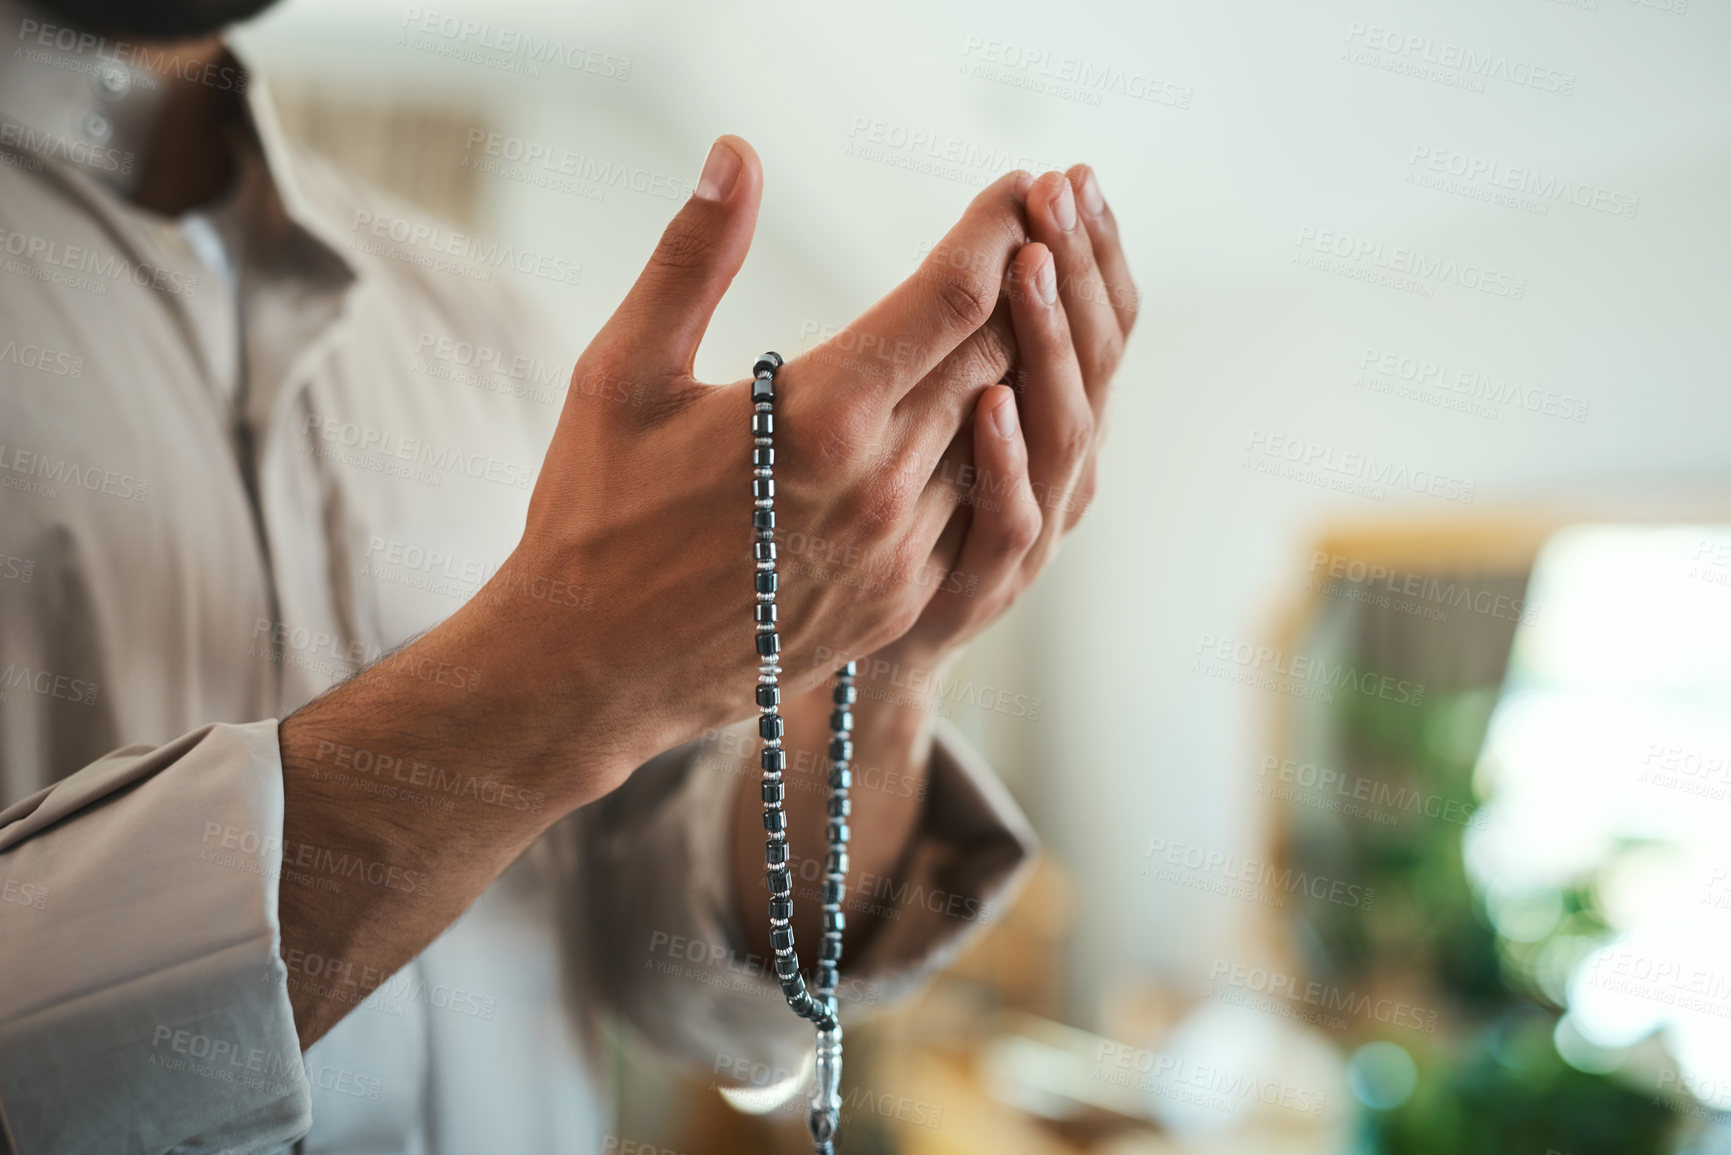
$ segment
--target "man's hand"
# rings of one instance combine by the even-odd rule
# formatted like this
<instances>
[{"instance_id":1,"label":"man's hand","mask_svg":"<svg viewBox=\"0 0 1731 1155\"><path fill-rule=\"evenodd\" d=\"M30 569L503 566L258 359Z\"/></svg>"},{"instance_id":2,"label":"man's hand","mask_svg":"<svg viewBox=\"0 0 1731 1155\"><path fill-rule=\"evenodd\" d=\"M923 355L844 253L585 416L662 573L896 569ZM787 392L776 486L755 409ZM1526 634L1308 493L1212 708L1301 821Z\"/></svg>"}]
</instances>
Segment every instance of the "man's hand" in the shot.
<instances>
[{"instance_id":1,"label":"man's hand","mask_svg":"<svg viewBox=\"0 0 1731 1155\"><path fill-rule=\"evenodd\" d=\"M335 895L302 888L285 870L280 906L290 994L303 1045L309 1045L446 927L555 819L619 786L640 762L705 730L751 714L755 670L749 489L750 382L708 385L692 378L693 358L713 311L746 257L763 184L756 156L743 141L726 137L713 148L694 197L681 209L623 304L583 354L532 499L524 537L501 571L448 621L283 721L280 730L285 789L285 843L384 864L418 880L414 890L356 886ZM785 676L818 675L818 644L864 653L888 643L921 616L935 591L919 578L960 498L952 485L931 483L939 462L986 389L1012 368L1012 343L996 311L1012 257L1027 241L1022 205L1031 177L1014 173L982 192L920 270L829 343L788 363L778 376L777 516L805 533L854 543L868 588L793 582L781 595ZM402 807L328 772L327 752L344 748L436 768L546 798L535 811L475 804L452 812ZM480 671L468 688L440 687L396 671L440 666ZM556 583L585 591L586 611L531 594ZM855 354L866 341L898 355L869 361Z\"/></svg>"},{"instance_id":2,"label":"man's hand","mask_svg":"<svg viewBox=\"0 0 1731 1155\"><path fill-rule=\"evenodd\" d=\"M961 500L920 579L934 591L920 617L904 635L861 659L854 734L858 765L852 815L855 878L893 878L922 807L935 716L944 709L946 678L964 644L1005 612L1052 559L1061 536L1077 523L1092 495L1107 393L1136 313L1137 297L1112 217L1090 168L1078 165L1067 174L1049 173L1031 184L1025 203L1032 242L1017 251L1005 282L1017 356L1014 389L998 383L979 393L971 423L946 454L946 466L928 485L949 488ZM821 685L784 704L791 775L805 777L804 787L789 790L786 803L795 855L821 850L829 691ZM754 913L762 891L760 840L748 833L735 849L744 907ZM868 896L848 902L848 951L859 951L876 927L878 907ZM796 940L816 941L818 908L816 889L796 887ZM735 829L748 832L756 801L741 792ZM768 957L767 925L758 917L748 921L758 951ZM802 569L808 579L833 578L834 572L816 564ZM824 650L829 665L837 665L855 652Z\"/></svg>"},{"instance_id":3,"label":"man's hand","mask_svg":"<svg viewBox=\"0 0 1731 1155\"><path fill-rule=\"evenodd\" d=\"M962 513L950 532L963 540L952 570L936 582L936 593L914 626L891 646L891 660L936 669L953 651L1002 615L1052 559L1062 536L1077 524L1093 497L1108 394L1137 312L1138 298L1118 236L1116 223L1091 169L1078 164L1066 174L1048 173L1034 182L1027 197L1027 215L1034 242L1018 252L1006 283L1020 357L1015 390L997 385L980 396L972 430L973 468Z\"/></svg>"}]
</instances>

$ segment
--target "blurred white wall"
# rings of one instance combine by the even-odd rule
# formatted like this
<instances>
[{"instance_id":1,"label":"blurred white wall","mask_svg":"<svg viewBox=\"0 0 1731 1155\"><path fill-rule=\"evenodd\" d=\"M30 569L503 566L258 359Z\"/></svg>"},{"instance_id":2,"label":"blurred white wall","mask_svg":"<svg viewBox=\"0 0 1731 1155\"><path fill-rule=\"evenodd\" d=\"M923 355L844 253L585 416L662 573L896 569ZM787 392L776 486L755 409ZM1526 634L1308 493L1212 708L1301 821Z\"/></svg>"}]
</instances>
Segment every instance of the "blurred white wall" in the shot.
<instances>
[{"instance_id":1,"label":"blurred white wall","mask_svg":"<svg viewBox=\"0 0 1731 1155\"><path fill-rule=\"evenodd\" d=\"M415 89L450 104L475 103L498 131L690 183L713 136L736 131L763 154L768 185L755 253L717 319L698 369L723 380L762 347L798 348L815 326L840 325L897 280L999 167L1094 163L1119 218L1144 298L1141 322L1120 375L1099 502L1040 590L971 658L976 675L1044 702L1038 722L963 708L959 718L986 742L1080 890L1071 981L1076 1016L1087 1022L1101 990L1131 971L1199 986L1213 957L1237 949L1255 907L1151 883L1137 874L1150 835L1255 855L1265 832L1248 785L1264 746L1264 693L1189 673L1199 636L1261 638L1275 603L1299 592L1308 534L1332 515L1465 512L1533 500L1599 511L1721 494L1731 480L1727 321L1731 308L1731 6L1723 0L1371 0L1070 3L808 4L739 0L598 4L289 0L242 36L268 71L343 87ZM570 320L573 357L633 278L675 201L613 188L599 201L492 177L482 180L485 228L496 237L582 263L579 287L527 283ZM1382 503L1245 469L1246 447L1259 431L1473 483L1471 505L1391 491ZM1501 404L1482 417L1354 385L1372 348L1587 402L1584 422ZM403 39L428 12L630 60L626 80L545 64L537 78L433 54ZM1370 282L1378 256L1315 270L1318 242L1457 264L1454 275L1397 288ZM1043 68L1016 66L1031 51L1108 78L1065 95L1028 89ZM1464 266L1495 270L1503 296L1462 287ZM1420 180L1483 161L1496 167L1439 190ZM1531 181L1521 205L1492 202L1493 181ZM1531 191L1549 181L1585 190L1586 207ZM1478 80L1446 65L1467 60L1492 72ZM929 171L932 154L964 157L948 171Z\"/></svg>"}]
</instances>

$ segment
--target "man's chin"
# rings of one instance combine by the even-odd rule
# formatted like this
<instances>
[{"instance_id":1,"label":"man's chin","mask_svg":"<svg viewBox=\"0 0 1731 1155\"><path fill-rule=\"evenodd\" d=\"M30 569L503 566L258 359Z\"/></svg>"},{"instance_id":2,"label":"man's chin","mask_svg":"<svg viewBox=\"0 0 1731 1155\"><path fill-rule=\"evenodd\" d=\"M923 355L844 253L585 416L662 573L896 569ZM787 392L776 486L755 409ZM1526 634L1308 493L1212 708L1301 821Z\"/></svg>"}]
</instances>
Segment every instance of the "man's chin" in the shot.
<instances>
[{"instance_id":1,"label":"man's chin","mask_svg":"<svg viewBox=\"0 0 1731 1155\"><path fill-rule=\"evenodd\" d=\"M276 0L31 0L33 6L66 22L100 34L149 41L172 41L202 39L256 15L273 4Z\"/></svg>"}]
</instances>

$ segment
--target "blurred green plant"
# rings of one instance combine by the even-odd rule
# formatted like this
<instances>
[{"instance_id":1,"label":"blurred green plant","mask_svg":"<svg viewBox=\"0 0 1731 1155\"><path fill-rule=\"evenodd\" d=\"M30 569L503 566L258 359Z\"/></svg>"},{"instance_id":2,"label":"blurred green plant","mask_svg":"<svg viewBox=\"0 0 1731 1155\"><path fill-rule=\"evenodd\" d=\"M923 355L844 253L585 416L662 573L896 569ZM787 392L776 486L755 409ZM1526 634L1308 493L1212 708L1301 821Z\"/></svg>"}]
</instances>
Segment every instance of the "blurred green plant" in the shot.
<instances>
[{"instance_id":1,"label":"blurred green plant","mask_svg":"<svg viewBox=\"0 0 1731 1155\"><path fill-rule=\"evenodd\" d=\"M1561 1057L1552 1038L1560 1015L1560 987L1541 981L1544 953L1552 943L1590 941L1608 930L1593 904L1590 883L1557 894L1548 928L1518 943L1502 937L1463 868L1463 838L1474 814L1473 773L1497 693L1494 684L1435 691L1418 707L1363 695L1341 695L1328 718L1329 762L1341 773L1329 783L1295 791L1288 801L1288 864L1307 873L1351 880L1376 896L1366 907L1304 899L1291 908L1308 975L1348 990L1386 995L1438 1012L1435 1033L1371 1021L1353 1021L1351 1045L1390 1041L1410 1055L1417 1073L1398 1103L1365 1106L1354 1155L1662 1155L1674 1151L1679 1119L1673 1111L1603 1075L1579 1071Z\"/></svg>"}]
</instances>

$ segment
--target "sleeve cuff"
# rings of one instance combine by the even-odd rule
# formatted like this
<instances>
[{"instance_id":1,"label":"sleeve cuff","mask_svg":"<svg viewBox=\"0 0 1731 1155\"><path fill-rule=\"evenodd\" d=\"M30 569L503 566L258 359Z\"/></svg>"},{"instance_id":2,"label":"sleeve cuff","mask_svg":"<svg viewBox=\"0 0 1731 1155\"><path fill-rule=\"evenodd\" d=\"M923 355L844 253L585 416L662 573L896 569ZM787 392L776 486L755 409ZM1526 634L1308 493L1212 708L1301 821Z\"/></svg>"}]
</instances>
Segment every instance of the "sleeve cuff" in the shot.
<instances>
[{"instance_id":1,"label":"sleeve cuff","mask_svg":"<svg viewBox=\"0 0 1731 1155\"><path fill-rule=\"evenodd\" d=\"M310 1098L279 951L278 895L284 804L276 722L203 727L158 748L123 748L0 813L0 895L30 893L31 903L0 902L0 1115L18 1152L270 1150L298 1138L311 1126Z\"/></svg>"},{"instance_id":2,"label":"sleeve cuff","mask_svg":"<svg viewBox=\"0 0 1731 1155\"><path fill-rule=\"evenodd\" d=\"M623 1014L656 1049L699 1066L744 1110L771 1111L798 1089L810 1057L810 1028L789 1013L767 960L746 953L731 860L732 798L743 774L756 774L750 733L732 728L709 740L667 752L638 770L621 790L573 817L577 851L580 950L606 1004ZM850 901L878 904L881 924L862 957L845 961L838 996L859 1011L904 998L946 964L1011 901L1032 862L1037 843L1025 817L986 764L941 720L930 764L924 813L897 878L850 878Z\"/></svg>"}]
</instances>

